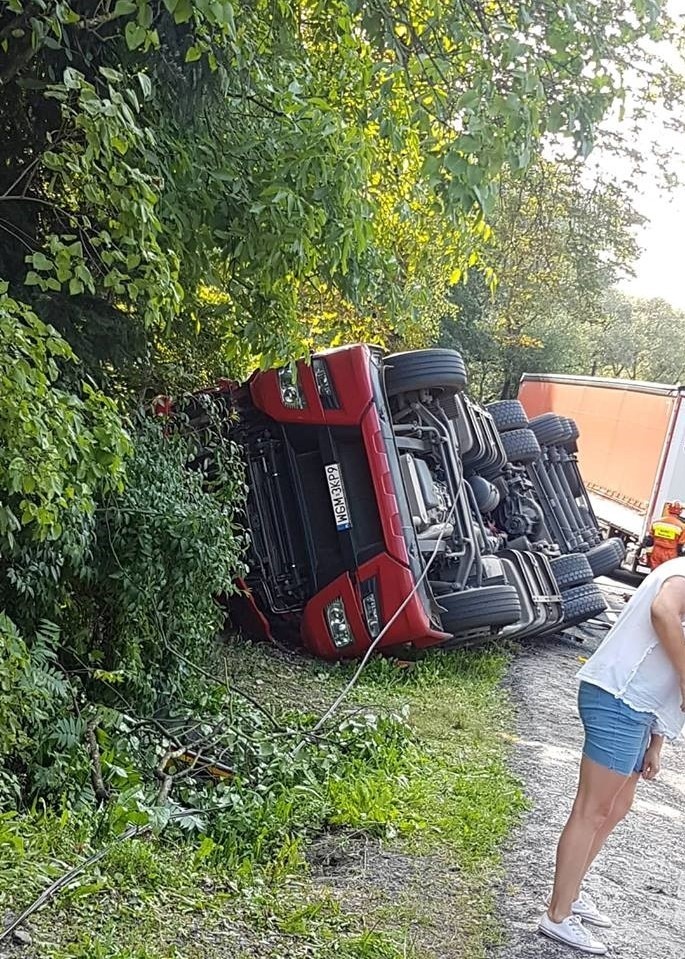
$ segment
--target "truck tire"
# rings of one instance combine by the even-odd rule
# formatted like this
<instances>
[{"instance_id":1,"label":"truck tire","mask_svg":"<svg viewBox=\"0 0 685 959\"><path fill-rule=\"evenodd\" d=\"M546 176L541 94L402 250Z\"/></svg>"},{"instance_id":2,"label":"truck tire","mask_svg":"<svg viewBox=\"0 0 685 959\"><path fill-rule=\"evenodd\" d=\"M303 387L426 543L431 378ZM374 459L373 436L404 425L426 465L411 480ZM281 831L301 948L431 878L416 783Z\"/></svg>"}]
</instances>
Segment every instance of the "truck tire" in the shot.
<instances>
[{"instance_id":1,"label":"truck tire","mask_svg":"<svg viewBox=\"0 0 685 959\"><path fill-rule=\"evenodd\" d=\"M517 591L512 585L495 585L455 592L436 597L438 604L441 608L440 617L444 631L453 635L488 626L499 628L517 623L521 616L521 606Z\"/></svg>"},{"instance_id":2,"label":"truck tire","mask_svg":"<svg viewBox=\"0 0 685 959\"><path fill-rule=\"evenodd\" d=\"M563 626L567 627L580 624L601 615L607 608L606 602L599 588L594 583L573 587L562 593L562 600L564 613Z\"/></svg>"},{"instance_id":3,"label":"truck tire","mask_svg":"<svg viewBox=\"0 0 685 959\"><path fill-rule=\"evenodd\" d=\"M463 391L467 384L467 374L464 361L460 354L453 350L436 348L388 355L384 361L385 385L388 396L395 396L399 394L432 389L455 393Z\"/></svg>"},{"instance_id":4,"label":"truck tire","mask_svg":"<svg viewBox=\"0 0 685 959\"><path fill-rule=\"evenodd\" d=\"M594 546L585 554L593 571L594 576L597 577L609 574L620 566L625 556L625 547L622 541L618 537L613 537Z\"/></svg>"},{"instance_id":5,"label":"truck tire","mask_svg":"<svg viewBox=\"0 0 685 959\"><path fill-rule=\"evenodd\" d=\"M529 426L542 446L562 445L564 443L569 441L571 437L571 431L568 425L563 418L553 413L545 413L533 418L529 422Z\"/></svg>"},{"instance_id":6,"label":"truck tire","mask_svg":"<svg viewBox=\"0 0 685 959\"><path fill-rule=\"evenodd\" d=\"M528 418L520 401L516 400L503 400L489 404L485 407L491 415L498 430L501 433L519 429L523 429L528 427Z\"/></svg>"},{"instance_id":7,"label":"truck tire","mask_svg":"<svg viewBox=\"0 0 685 959\"><path fill-rule=\"evenodd\" d=\"M560 590L563 591L573 587L592 583L594 577L592 569L585 554L568 554L552 559L550 563L554 577Z\"/></svg>"},{"instance_id":8,"label":"truck tire","mask_svg":"<svg viewBox=\"0 0 685 959\"><path fill-rule=\"evenodd\" d=\"M579 439L580 433L579 429L576 423L572 418L565 417L563 418L569 427L570 433L569 441L575 442Z\"/></svg>"},{"instance_id":9,"label":"truck tire","mask_svg":"<svg viewBox=\"0 0 685 959\"><path fill-rule=\"evenodd\" d=\"M568 453L576 453L578 450L578 441L580 434L579 428L573 419L566 417L562 417L568 428L569 432L569 436L567 440L560 444Z\"/></svg>"},{"instance_id":10,"label":"truck tire","mask_svg":"<svg viewBox=\"0 0 685 959\"><path fill-rule=\"evenodd\" d=\"M527 464L534 462L541 457L541 449L538 440L533 432L529 429L517 429L501 434L502 445L509 461L513 463Z\"/></svg>"}]
</instances>

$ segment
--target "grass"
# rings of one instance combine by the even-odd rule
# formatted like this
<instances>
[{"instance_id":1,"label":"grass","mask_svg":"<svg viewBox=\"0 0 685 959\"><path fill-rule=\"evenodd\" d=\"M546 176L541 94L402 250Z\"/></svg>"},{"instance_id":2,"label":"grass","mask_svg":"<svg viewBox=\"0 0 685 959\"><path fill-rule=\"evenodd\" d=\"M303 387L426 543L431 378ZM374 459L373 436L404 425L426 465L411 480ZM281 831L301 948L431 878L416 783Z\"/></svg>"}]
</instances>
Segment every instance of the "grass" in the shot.
<instances>
[{"instance_id":1,"label":"grass","mask_svg":"<svg viewBox=\"0 0 685 959\"><path fill-rule=\"evenodd\" d=\"M362 713L405 712L412 736L381 735L367 749L320 778L304 813L295 790L282 797L271 815L282 820L264 855L228 864L214 843L173 836L118 843L102 862L31 921L33 941L21 954L51 959L239 959L265 956L316 959L405 959L431 956L478 959L498 934L490 896L501 844L523 805L522 792L505 767L511 717L500 683L507 662L503 652L432 653L412 664L379 659L372 661L344 708ZM38 814L0 818L0 904L17 912L66 867L93 847L97 824L93 816ZM282 717L295 712L320 712L350 675L350 666L330 666L236 641L227 646L231 679Z\"/></svg>"}]
</instances>

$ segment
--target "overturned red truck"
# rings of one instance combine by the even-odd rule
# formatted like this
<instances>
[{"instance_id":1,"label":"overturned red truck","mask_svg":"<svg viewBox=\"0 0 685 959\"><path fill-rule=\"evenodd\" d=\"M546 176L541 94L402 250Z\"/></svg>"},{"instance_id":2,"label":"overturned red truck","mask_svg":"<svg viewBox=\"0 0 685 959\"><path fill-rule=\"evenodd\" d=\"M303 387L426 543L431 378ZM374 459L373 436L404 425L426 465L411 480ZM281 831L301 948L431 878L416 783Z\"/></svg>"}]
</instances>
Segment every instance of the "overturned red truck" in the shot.
<instances>
[{"instance_id":1,"label":"overturned red truck","mask_svg":"<svg viewBox=\"0 0 685 959\"><path fill-rule=\"evenodd\" d=\"M359 657L369 649L463 645L498 637L541 636L601 614L606 605L592 578L620 564L617 543L602 541L576 464L576 433L567 420L531 422L516 399L481 407L466 396L467 375L462 357L453 350L435 349L387 355L373 346L356 345L322 352L289 367L257 372L244 384L224 383L218 390L226 404L226 428L243 450L249 488L246 521L250 535L249 573L232 614L249 632L298 634L305 647L322 658ZM573 524L573 536L559 536L561 514L565 531Z\"/></svg>"}]
</instances>

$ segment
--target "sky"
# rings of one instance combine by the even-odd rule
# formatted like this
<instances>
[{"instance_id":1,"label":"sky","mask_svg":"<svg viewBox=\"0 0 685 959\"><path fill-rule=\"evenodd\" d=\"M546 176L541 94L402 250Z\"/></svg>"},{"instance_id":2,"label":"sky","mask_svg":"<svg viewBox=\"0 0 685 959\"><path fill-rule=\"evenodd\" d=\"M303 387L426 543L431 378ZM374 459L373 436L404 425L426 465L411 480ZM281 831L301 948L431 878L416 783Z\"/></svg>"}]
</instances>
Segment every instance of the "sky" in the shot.
<instances>
[{"instance_id":1,"label":"sky","mask_svg":"<svg viewBox=\"0 0 685 959\"><path fill-rule=\"evenodd\" d=\"M644 252L635 266L635 277L619 284L626 292L645 297L662 297L680 309L685 309L685 176L683 186L669 194L664 194L657 185L656 165L652 163L652 169L636 186L635 204L639 212L650 220L637 232L637 239ZM685 134L679 136L664 130L663 119L656 113L648 124L644 125L636 146L647 150L652 139L658 139L662 147L669 147L675 155L680 152L685 158ZM685 0L671 0L668 8L672 16L685 18ZM607 157L599 157L596 161L600 169L611 175L616 172L614 161ZM674 51L669 51L669 59L674 66L677 62L685 72L685 64ZM683 172L685 174L685 160L682 160Z\"/></svg>"}]
</instances>

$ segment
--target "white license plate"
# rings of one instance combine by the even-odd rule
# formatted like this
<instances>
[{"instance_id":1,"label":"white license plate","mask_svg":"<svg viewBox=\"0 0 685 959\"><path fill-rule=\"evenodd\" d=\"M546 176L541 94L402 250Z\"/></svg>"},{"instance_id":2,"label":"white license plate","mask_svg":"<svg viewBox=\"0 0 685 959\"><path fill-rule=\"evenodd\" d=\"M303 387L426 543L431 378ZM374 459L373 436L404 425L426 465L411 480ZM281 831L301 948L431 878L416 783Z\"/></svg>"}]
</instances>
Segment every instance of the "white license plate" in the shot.
<instances>
[{"instance_id":1,"label":"white license plate","mask_svg":"<svg viewBox=\"0 0 685 959\"><path fill-rule=\"evenodd\" d=\"M325 466L325 473L332 505L336 526L338 530L346 530L351 528L351 524L348 507L340 475L340 469L338 464L329 464Z\"/></svg>"}]
</instances>

